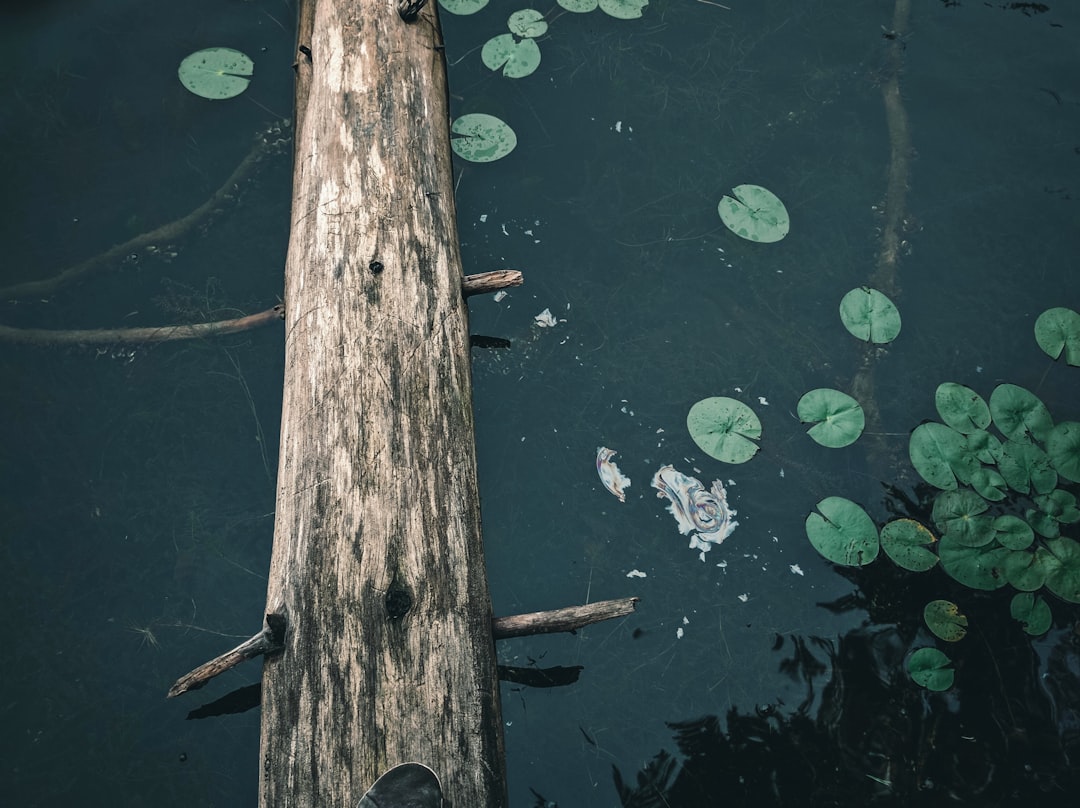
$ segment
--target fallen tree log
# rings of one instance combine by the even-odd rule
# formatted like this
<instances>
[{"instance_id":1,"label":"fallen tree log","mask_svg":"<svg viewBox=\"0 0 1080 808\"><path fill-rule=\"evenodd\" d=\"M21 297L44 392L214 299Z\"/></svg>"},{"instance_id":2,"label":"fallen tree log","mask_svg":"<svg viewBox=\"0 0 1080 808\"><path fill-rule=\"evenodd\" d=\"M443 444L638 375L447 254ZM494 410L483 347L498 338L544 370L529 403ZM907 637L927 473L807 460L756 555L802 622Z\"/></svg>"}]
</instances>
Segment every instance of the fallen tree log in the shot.
<instances>
[{"instance_id":1,"label":"fallen tree log","mask_svg":"<svg viewBox=\"0 0 1080 808\"><path fill-rule=\"evenodd\" d=\"M430 2L413 22L405 22L394 0L306 0L300 5L292 223L286 270L285 374L275 530L266 613L283 615L287 623L283 650L264 659L260 802L264 806L353 806L380 775L395 765L415 760L437 772L450 803L475 808L507 805L496 663L479 518L467 325L453 196L445 70L436 11Z\"/></svg>"}]
</instances>

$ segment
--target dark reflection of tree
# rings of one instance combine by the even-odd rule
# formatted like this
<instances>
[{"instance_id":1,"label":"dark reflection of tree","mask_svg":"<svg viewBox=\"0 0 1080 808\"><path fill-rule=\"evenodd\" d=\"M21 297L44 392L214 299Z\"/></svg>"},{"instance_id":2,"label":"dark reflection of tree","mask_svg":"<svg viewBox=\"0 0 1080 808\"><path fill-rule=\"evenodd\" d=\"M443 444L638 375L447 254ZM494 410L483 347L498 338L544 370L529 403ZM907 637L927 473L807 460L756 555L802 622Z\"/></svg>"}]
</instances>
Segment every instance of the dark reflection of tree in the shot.
<instances>
[{"instance_id":1,"label":"dark reflection of tree","mask_svg":"<svg viewBox=\"0 0 1080 808\"><path fill-rule=\"evenodd\" d=\"M724 721L715 716L670 723L678 753L662 751L632 779L614 770L615 785L624 808L695 808L699 806L854 806L859 804L918 806L953 805L1010 806L1038 799L1039 807L1075 804L1080 786L1080 627L1076 607L1054 601L1055 629L1040 641L1028 638L1007 611L1010 592L982 593L965 589L937 571L916 576L882 563L845 573L859 586L852 596L821 606L836 611L866 611L865 625L834 640L778 634L779 671L806 685L806 696L799 705L761 704L753 712L728 711ZM905 661L912 648L936 644L950 655L957 672L955 687L943 694L930 693L910 682ZM970 622L970 634L957 644L945 644L928 635L920 620L924 603L940 596L960 603Z\"/></svg>"}]
</instances>

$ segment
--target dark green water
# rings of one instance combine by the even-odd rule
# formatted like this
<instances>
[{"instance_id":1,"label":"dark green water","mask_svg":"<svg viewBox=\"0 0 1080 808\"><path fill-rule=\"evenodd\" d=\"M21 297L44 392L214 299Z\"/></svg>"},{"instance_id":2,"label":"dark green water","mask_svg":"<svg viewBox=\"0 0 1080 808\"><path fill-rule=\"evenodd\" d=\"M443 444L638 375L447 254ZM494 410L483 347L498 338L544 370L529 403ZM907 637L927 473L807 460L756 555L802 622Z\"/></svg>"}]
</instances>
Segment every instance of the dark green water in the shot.
<instances>
[{"instance_id":1,"label":"dark green water","mask_svg":"<svg viewBox=\"0 0 1080 808\"><path fill-rule=\"evenodd\" d=\"M733 10L688 0L652 3L638 21L551 12L539 70L515 82L487 71L478 50L522 4L496 2L472 17L443 15L454 112L497 114L517 131L518 148L499 163L457 165L459 229L468 273L508 267L525 272L524 288L471 302L472 333L511 340L509 350L474 349L475 404L489 582L500 615L635 594L643 599L634 617L565 636L511 640L498 646L504 664L584 667L577 685L545 690L502 686L513 806L898 805L1073 805L1080 782L1080 644L1077 608L1051 598L1054 627L1033 641L1008 616L1009 591L972 593L936 570L916 577L881 559L863 570L839 570L808 544L803 521L822 497L856 499L882 525L894 512L928 520L930 496L906 462L907 434L934 413L936 385L956 380L986 396L1003 381L1036 391L1057 420L1080 420L1080 370L1050 361L1031 338L1034 319L1049 306L1080 307L1080 86L1080 15L1073 4L914 2L900 85L912 135L905 243L896 278L903 333L873 360L881 434L836 451L814 445L793 413L800 395L818 386L848 389L865 355L835 315L842 294L869 281L880 245L889 145L881 88L892 2L727 2ZM131 349L0 348L0 581L8 633L0 703L0 803L18 805L254 805L258 772L258 712L186 722L189 709L258 679L258 665L242 666L184 704L162 698L174 678L253 632L263 606L271 540L282 366L281 334L272 328L217 341ZM47 3L1 24L2 285L48 276L196 208L225 181L266 125L291 114L293 10L286 2ZM287 151L265 160L207 226L177 241L170 259L143 251L61 292L3 303L1 324L52 329L153 325L258 311L274 304L282 287L291 169ZM701 562L648 483L664 463L726 486L740 527ZM687 409L702 397L724 395L749 403L764 423L760 454L745 465L726 466L701 453L684 428ZM911 649L937 642L921 623L922 604L936 596L956 599L972 621L969 637L947 649L959 671L954 689L933 696L910 682L904 664ZM715 213L720 196L744 182L777 192L791 213L791 234L776 245L749 244L730 235ZM256 61L255 81L241 97L213 104L190 95L175 78L184 55L217 44L242 50ZM613 448L632 485L623 504L602 489L593 462L599 445ZM532 321L546 307L564 322L547 330Z\"/></svg>"}]
</instances>

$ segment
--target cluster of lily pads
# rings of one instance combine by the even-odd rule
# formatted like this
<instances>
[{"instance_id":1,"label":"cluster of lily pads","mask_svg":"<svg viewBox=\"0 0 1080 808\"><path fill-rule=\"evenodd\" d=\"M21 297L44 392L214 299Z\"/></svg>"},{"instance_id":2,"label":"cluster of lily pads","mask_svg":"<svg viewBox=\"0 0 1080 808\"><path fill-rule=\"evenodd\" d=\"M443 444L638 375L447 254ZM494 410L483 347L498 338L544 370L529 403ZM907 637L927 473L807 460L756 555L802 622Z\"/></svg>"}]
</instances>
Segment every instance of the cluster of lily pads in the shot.
<instances>
[{"instance_id":1,"label":"cluster of lily pads","mask_svg":"<svg viewBox=\"0 0 1080 808\"><path fill-rule=\"evenodd\" d=\"M506 78L518 79L533 74L541 63L541 52L536 39L547 34L548 26L544 13L534 9L521 9L511 14L507 21L508 33L499 34L486 41L481 50L481 60L491 71L501 71ZM495 116L476 113L462 116L454 121L451 128L451 146L460 158L474 162L490 162L508 155L516 145L516 135L509 125ZM556 0L563 10L575 13L589 13L598 8L610 16L621 19L640 18L648 0ZM490 0L440 0L440 5L448 12L458 15L472 15L487 6Z\"/></svg>"},{"instance_id":2,"label":"cluster of lily pads","mask_svg":"<svg viewBox=\"0 0 1080 808\"><path fill-rule=\"evenodd\" d=\"M941 421L920 424L909 438L909 460L922 478L940 491L934 499L931 528L907 517L891 521L879 529L861 506L841 496L824 498L806 520L807 539L827 560L850 567L874 562L881 550L899 567L916 573L939 566L958 583L976 590L995 590L1009 585L1016 590L1009 612L1031 636L1047 632L1053 620L1049 605L1040 593L1044 590L1069 603L1080 603L1080 541L1061 535L1062 527L1080 522L1076 496L1064 486L1080 482L1080 421L1054 422L1045 404L1033 393L1012 383L995 386L988 402L965 385L949 382L939 385L934 400ZM704 452L723 462L742 463L756 454L762 430L760 420L748 406L734 399L716 396L695 403L687 416L687 431ZM800 421L813 424L807 433L822 446L837 448L852 444L863 430L865 417L857 400L837 390L821 389L807 392L797 404ZM860 287L843 296L840 317L850 333L868 342L888 342L900 333L900 316L894 304L879 291ZM1044 311L1034 325L1037 344L1050 356L1080 367L1080 314L1064 307ZM918 684L934 690L948 689L954 680L949 658L937 648L920 648L909 658L909 673ZM955 603L935 599L923 610L927 627L942 640L957 641L965 635L967 619Z\"/></svg>"}]
</instances>

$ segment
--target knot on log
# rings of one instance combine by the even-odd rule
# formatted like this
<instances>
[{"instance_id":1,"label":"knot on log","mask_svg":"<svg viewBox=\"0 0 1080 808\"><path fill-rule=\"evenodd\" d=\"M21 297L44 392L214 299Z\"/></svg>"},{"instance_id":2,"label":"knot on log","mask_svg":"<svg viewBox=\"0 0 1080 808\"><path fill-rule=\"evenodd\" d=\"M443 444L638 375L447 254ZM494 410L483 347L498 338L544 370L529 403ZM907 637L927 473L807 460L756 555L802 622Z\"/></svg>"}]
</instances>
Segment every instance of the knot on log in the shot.
<instances>
[{"instance_id":1,"label":"knot on log","mask_svg":"<svg viewBox=\"0 0 1080 808\"><path fill-rule=\"evenodd\" d=\"M422 8L423 8L427 0L398 0L398 12L401 19L407 23L413 22L417 19Z\"/></svg>"},{"instance_id":2,"label":"knot on log","mask_svg":"<svg viewBox=\"0 0 1080 808\"><path fill-rule=\"evenodd\" d=\"M413 603L413 599L411 593L407 587L400 583L395 579L391 584L386 595L385 601L388 617L392 620L399 620L410 610Z\"/></svg>"}]
</instances>

